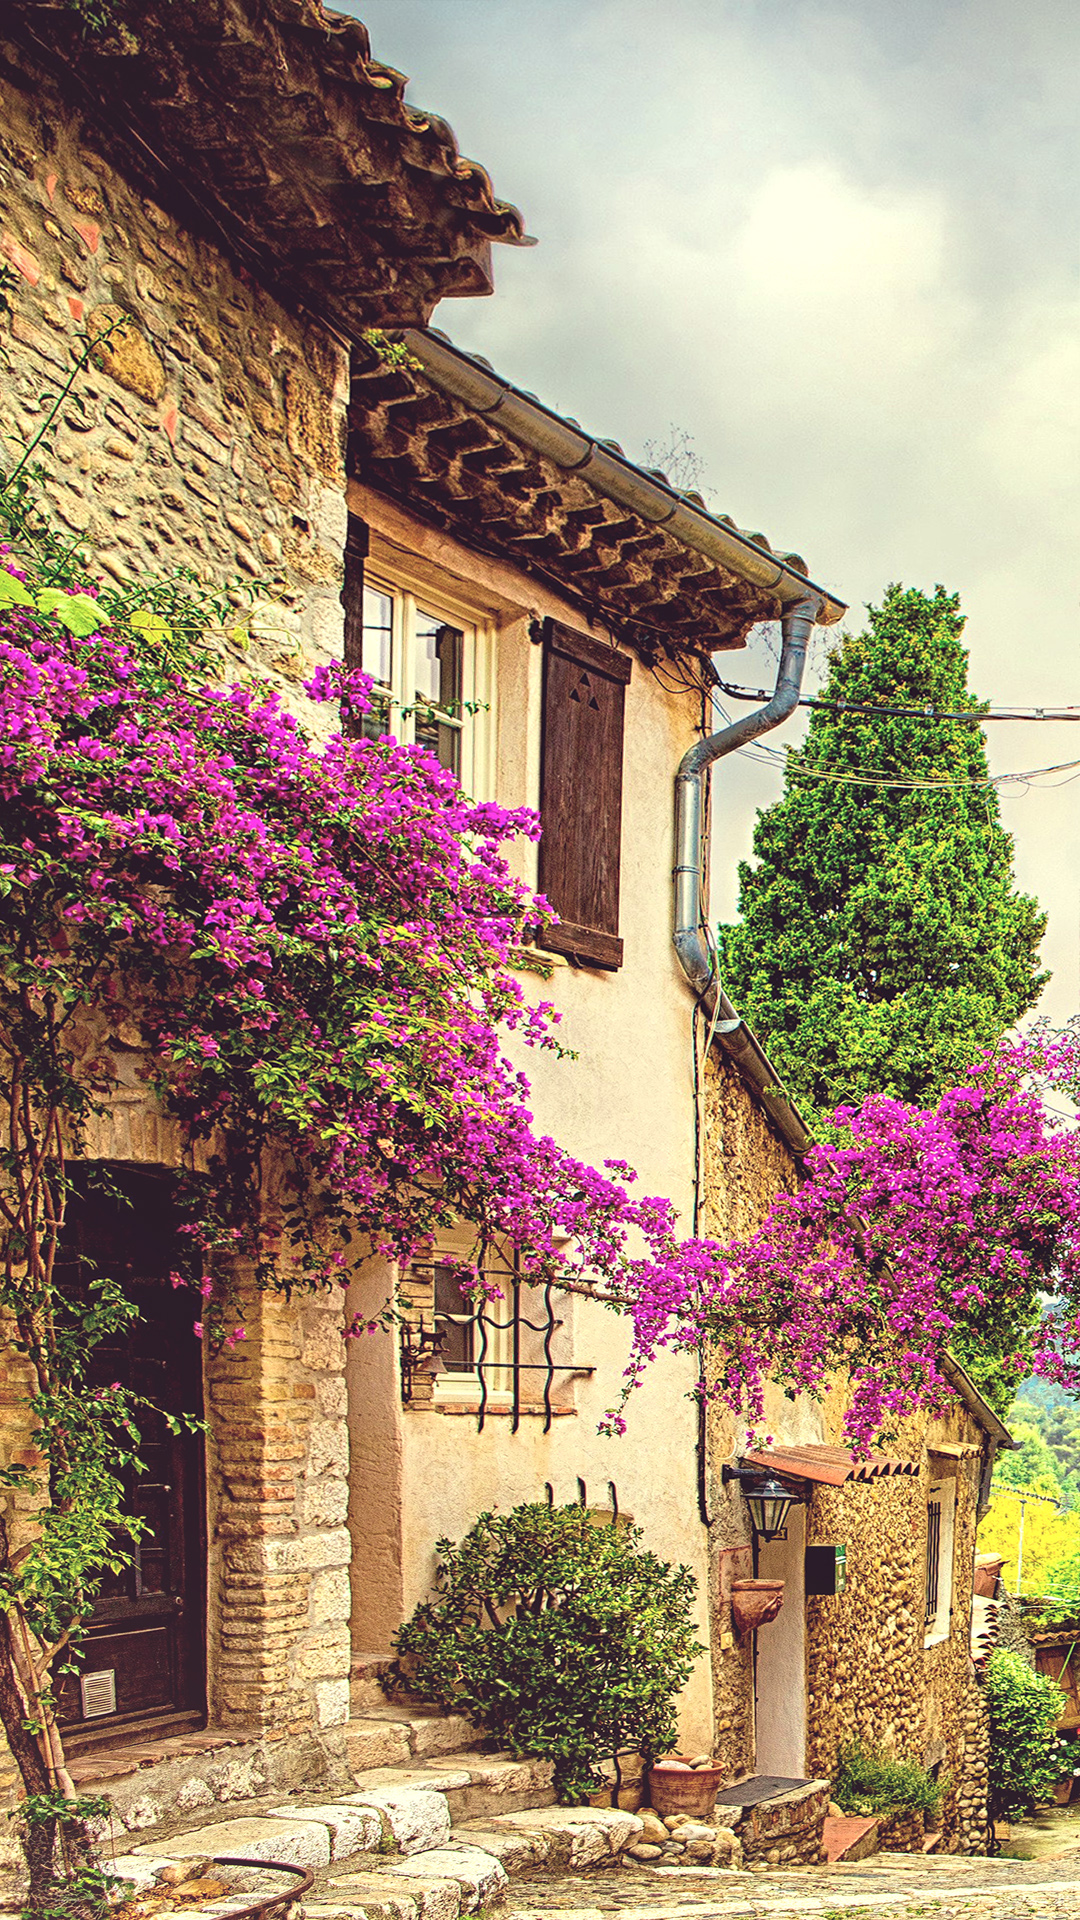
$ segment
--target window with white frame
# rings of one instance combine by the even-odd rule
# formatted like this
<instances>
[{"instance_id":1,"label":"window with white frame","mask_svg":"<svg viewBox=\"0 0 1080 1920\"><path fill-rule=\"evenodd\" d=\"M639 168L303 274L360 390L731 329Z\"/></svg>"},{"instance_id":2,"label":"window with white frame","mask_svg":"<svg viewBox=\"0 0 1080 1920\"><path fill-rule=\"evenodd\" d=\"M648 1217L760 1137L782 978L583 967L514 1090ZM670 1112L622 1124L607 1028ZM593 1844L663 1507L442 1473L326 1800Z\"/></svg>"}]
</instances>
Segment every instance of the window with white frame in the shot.
<instances>
[{"instance_id":1,"label":"window with white frame","mask_svg":"<svg viewBox=\"0 0 1080 1920\"><path fill-rule=\"evenodd\" d=\"M390 565L360 549L351 565L347 546L345 591L347 663L372 676L372 704L360 727L368 739L390 734L405 743L424 745L474 799L493 799L494 633L490 617L458 596L453 582L435 586L410 574L407 554Z\"/></svg>"},{"instance_id":2,"label":"window with white frame","mask_svg":"<svg viewBox=\"0 0 1080 1920\"><path fill-rule=\"evenodd\" d=\"M953 1476L931 1479L927 1504L926 1589L925 1608L925 1644L929 1646L948 1638L951 1625L955 1526L956 1482Z\"/></svg>"}]
</instances>

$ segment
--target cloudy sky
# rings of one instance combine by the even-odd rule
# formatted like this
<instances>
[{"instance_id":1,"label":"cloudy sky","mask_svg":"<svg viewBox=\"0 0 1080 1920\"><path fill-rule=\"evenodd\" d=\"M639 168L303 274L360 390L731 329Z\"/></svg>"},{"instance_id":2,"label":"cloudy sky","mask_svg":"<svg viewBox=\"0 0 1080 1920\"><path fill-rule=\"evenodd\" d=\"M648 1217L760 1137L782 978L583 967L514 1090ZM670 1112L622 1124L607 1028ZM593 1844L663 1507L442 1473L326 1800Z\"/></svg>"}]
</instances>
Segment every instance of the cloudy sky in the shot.
<instances>
[{"instance_id":1,"label":"cloudy sky","mask_svg":"<svg viewBox=\"0 0 1080 1920\"><path fill-rule=\"evenodd\" d=\"M350 0L370 28L375 56L411 75L410 100L442 113L540 241L534 250L496 249L496 297L443 304L435 322L507 375L637 457L689 434L710 504L806 556L813 575L850 602L855 620L890 580L959 590L967 613L974 690L997 703L1080 704L1080 303L1080 10L1069 0L663 0ZM1042 1005L1057 1018L1080 1008L1080 773L1003 789L1003 819L1016 838L1018 876L1051 913L1044 955L1056 975ZM779 776L746 760L720 770L715 799L731 851L717 908L733 910L735 860L748 850L755 806L776 796ZM999 725L989 734L995 773L1080 759L1080 725ZM759 682L769 663L764 650L728 658L733 677Z\"/></svg>"}]
</instances>

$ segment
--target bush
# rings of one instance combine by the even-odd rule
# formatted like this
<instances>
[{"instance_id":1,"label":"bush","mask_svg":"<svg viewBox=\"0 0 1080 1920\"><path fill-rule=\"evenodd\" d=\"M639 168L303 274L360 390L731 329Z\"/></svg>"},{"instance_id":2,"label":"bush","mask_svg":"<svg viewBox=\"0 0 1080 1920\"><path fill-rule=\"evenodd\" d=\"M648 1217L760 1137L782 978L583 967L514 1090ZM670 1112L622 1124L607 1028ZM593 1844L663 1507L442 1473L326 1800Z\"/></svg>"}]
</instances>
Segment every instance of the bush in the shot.
<instances>
[{"instance_id":1,"label":"bush","mask_svg":"<svg viewBox=\"0 0 1080 1920\"><path fill-rule=\"evenodd\" d=\"M582 1802L600 1783L595 1762L605 1754L618 1763L619 1750L638 1749L650 1760L676 1746L675 1698L701 1652L690 1617L697 1584L687 1567L671 1567L640 1547L640 1530L630 1526L598 1526L577 1506L555 1509L538 1504L518 1507L505 1516L483 1513L460 1544L439 1540L438 1599L420 1606L396 1637L411 1686L483 1727L513 1752L554 1758L556 1790L563 1801Z\"/></svg>"},{"instance_id":2,"label":"bush","mask_svg":"<svg viewBox=\"0 0 1080 1920\"><path fill-rule=\"evenodd\" d=\"M895 1758L854 1740L843 1747L838 1755L838 1770L833 1781L833 1799L844 1812L868 1815L903 1810L936 1815L948 1781L936 1779L916 1761Z\"/></svg>"},{"instance_id":3,"label":"bush","mask_svg":"<svg viewBox=\"0 0 1080 1920\"><path fill-rule=\"evenodd\" d=\"M990 1722L989 1788L991 1817L995 1819L1034 1809L1037 1804L1050 1800L1055 1784L1064 1770L1056 1724L1065 1697L1056 1682L1032 1669L1016 1652L999 1648L989 1657L985 1682Z\"/></svg>"}]
</instances>

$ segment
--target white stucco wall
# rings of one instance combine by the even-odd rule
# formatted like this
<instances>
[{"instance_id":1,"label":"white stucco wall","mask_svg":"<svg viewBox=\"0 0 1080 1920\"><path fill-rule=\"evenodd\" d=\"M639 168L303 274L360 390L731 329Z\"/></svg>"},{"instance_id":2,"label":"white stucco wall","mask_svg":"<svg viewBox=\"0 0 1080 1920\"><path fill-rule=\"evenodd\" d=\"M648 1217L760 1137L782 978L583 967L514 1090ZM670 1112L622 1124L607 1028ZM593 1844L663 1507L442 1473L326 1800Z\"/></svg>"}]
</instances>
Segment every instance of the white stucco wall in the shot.
<instances>
[{"instance_id":1,"label":"white stucco wall","mask_svg":"<svg viewBox=\"0 0 1080 1920\"><path fill-rule=\"evenodd\" d=\"M689 1564L699 1581L699 1639L707 1646L707 1543L698 1514L695 1407L687 1397L695 1373L688 1359L663 1357L631 1401L623 1438L601 1437L597 1424L618 1393L628 1352L628 1331L618 1316L580 1298L568 1303L573 1359L596 1370L572 1388L572 1410L557 1417L546 1436L541 1419L527 1413L513 1436L506 1417L492 1416L481 1434L472 1415L401 1406L398 1394L388 1392L392 1360L386 1335L357 1342L350 1357L354 1460L354 1645L374 1652L398 1605L406 1616L430 1588L436 1538L463 1533L482 1509L544 1498L548 1482L558 1504L576 1500L583 1480L589 1506L606 1506L613 1481L621 1510L642 1526L646 1544L664 1559ZM553 956L553 978L522 975L530 996L553 1000L563 1013L561 1037L576 1061L522 1049L537 1126L584 1160L625 1159L638 1169L642 1191L670 1196L691 1230L693 1162L691 1004L670 940L673 780L678 761L694 735L695 703L690 694L671 694L636 660L626 698L621 899L625 962L616 974L575 967ZM538 804L542 650L530 641L530 622L551 615L581 629L579 612L508 567L469 554L373 495L354 487L352 504L371 524L373 560L392 571L395 553L487 615L497 632L495 798L504 805ZM711 1745L709 1661L702 1656L682 1702L682 1740L691 1753ZM354 1300L370 1311L385 1290L385 1275L370 1275L358 1283ZM389 1511L400 1515L400 1564L395 1555ZM520 853L522 873L535 878L535 848Z\"/></svg>"}]
</instances>

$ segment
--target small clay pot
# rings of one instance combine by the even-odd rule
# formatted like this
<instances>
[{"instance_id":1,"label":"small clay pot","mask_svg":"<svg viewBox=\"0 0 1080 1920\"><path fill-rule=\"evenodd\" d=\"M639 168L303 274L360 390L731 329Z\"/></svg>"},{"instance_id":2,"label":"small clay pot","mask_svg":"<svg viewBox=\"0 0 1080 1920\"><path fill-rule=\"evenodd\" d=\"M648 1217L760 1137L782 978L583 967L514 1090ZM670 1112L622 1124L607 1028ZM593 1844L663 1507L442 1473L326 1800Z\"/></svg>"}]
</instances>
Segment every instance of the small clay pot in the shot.
<instances>
[{"instance_id":1,"label":"small clay pot","mask_svg":"<svg viewBox=\"0 0 1080 1920\"><path fill-rule=\"evenodd\" d=\"M782 1606L784 1587L783 1580L742 1580L732 1582L731 1591L732 1619L738 1634L746 1634L775 1620Z\"/></svg>"},{"instance_id":2,"label":"small clay pot","mask_svg":"<svg viewBox=\"0 0 1080 1920\"><path fill-rule=\"evenodd\" d=\"M683 1813L706 1821L712 1814L717 1794L725 1778L724 1770L718 1767L689 1769L655 1768L649 1770L649 1791L651 1808L661 1819Z\"/></svg>"}]
</instances>

